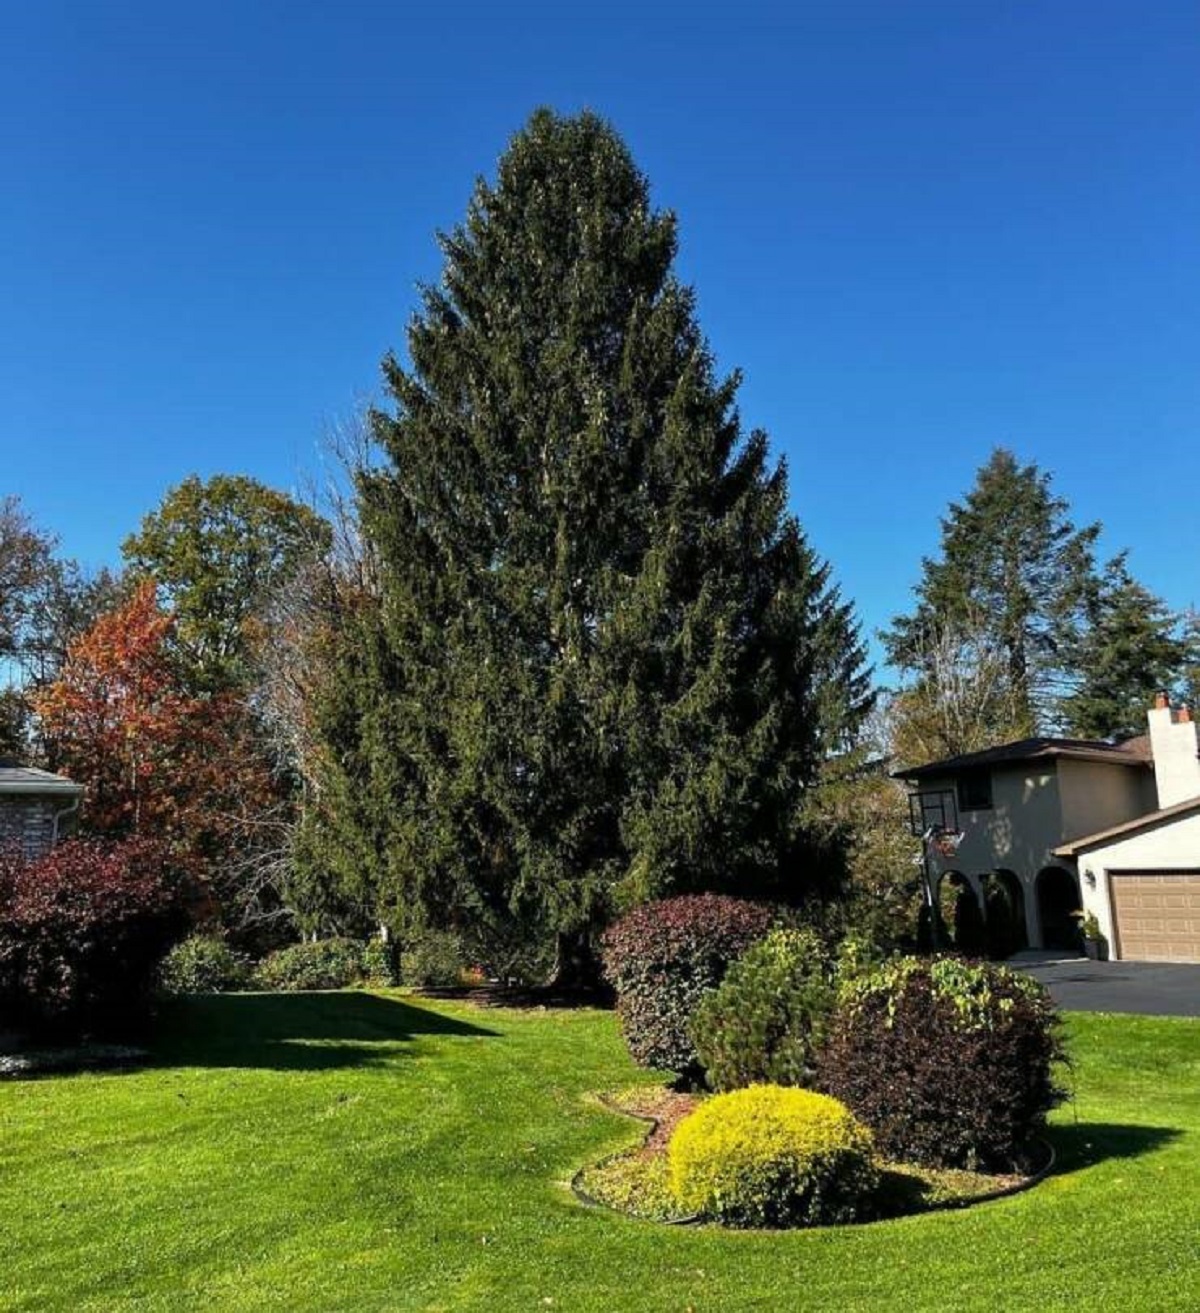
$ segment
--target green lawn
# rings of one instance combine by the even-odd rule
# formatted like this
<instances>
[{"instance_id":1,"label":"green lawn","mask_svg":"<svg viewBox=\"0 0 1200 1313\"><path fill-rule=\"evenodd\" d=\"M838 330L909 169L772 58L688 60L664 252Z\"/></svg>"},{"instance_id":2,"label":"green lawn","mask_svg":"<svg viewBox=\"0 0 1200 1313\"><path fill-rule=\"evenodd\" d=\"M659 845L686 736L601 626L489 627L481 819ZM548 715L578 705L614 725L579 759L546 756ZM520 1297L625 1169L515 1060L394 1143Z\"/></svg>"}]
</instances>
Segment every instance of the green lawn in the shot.
<instances>
[{"instance_id":1,"label":"green lawn","mask_svg":"<svg viewBox=\"0 0 1200 1313\"><path fill-rule=\"evenodd\" d=\"M1200 1290L1200 1022L1073 1015L1076 1101L1055 1117L1059 1173L1029 1193L966 1210L844 1229L773 1234L666 1228L584 1208L565 1185L579 1164L640 1134L639 1129L589 1102L588 1091L627 1085L636 1075L605 1013L484 1011L385 994L350 993L302 996L231 996L181 1003L165 1018L153 1067L132 1073L0 1083L0 1307L7 1309L546 1309L1195 1309Z\"/></svg>"}]
</instances>

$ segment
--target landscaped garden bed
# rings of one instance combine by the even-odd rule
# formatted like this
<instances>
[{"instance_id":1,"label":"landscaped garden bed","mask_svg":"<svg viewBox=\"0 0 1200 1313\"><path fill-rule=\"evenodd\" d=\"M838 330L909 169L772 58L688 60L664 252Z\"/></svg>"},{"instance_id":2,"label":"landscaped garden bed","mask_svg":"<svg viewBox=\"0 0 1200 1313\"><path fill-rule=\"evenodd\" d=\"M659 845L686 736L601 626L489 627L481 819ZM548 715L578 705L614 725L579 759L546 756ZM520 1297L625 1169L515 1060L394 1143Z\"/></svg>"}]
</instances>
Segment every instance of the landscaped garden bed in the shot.
<instances>
[{"instance_id":1,"label":"landscaped garden bed","mask_svg":"<svg viewBox=\"0 0 1200 1313\"><path fill-rule=\"evenodd\" d=\"M612 1209L643 1220L686 1225L704 1221L703 1215L681 1209L671 1190L667 1151L674 1128L695 1110L704 1096L665 1087L643 1085L600 1096L602 1106L647 1123L643 1141L582 1168L573 1179L573 1190L584 1202ZM939 1209L960 1208L1021 1192L1043 1180L1053 1169L1054 1153L1048 1141L1039 1141L1029 1159L1009 1172L992 1173L883 1160L877 1162L880 1180L872 1211L861 1220L878 1220Z\"/></svg>"},{"instance_id":2,"label":"landscaped garden bed","mask_svg":"<svg viewBox=\"0 0 1200 1313\"><path fill-rule=\"evenodd\" d=\"M848 938L835 946L783 909L713 897L685 897L643 905L616 924L605 940L605 967L617 993L617 1011L632 1058L674 1076L671 1088L627 1093L611 1105L651 1124L644 1142L583 1168L572 1183L580 1196L641 1218L665 1222L712 1221L736 1228L804 1228L866 1222L978 1202L1026 1188L1048 1170L1053 1157L1043 1138L1048 1113L1069 1096L1062 1077L1069 1061L1054 1003L1039 983L1005 968L951 956L886 958Z\"/></svg>"}]
</instances>

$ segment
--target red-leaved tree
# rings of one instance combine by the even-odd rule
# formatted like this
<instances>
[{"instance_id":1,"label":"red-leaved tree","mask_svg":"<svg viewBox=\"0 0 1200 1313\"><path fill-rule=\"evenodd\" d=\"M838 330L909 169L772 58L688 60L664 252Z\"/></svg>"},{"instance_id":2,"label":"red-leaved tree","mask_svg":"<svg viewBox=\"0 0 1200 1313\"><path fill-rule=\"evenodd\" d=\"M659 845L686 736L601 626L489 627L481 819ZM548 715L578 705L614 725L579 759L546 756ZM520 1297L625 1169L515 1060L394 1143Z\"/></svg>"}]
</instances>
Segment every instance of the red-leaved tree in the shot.
<instances>
[{"instance_id":1,"label":"red-leaved tree","mask_svg":"<svg viewBox=\"0 0 1200 1313\"><path fill-rule=\"evenodd\" d=\"M171 639L175 619L158 605L154 583L147 580L122 605L102 617L71 648L59 678L40 695L35 705L57 766L85 787L82 823L88 833L114 839L140 834L160 842L182 868L208 880L225 900L232 891L221 888L223 876L238 863L256 821L278 798L274 779L245 705L233 694L196 695L187 688L174 659Z\"/></svg>"}]
</instances>

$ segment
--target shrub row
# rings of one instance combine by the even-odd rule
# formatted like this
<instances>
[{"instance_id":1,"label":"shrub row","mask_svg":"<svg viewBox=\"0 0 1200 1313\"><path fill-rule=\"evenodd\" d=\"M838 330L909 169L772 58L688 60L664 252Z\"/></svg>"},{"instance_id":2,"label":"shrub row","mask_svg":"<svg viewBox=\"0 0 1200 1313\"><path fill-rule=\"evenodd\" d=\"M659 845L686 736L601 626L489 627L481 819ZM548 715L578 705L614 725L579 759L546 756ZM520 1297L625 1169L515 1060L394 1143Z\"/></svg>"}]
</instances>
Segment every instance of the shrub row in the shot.
<instances>
[{"instance_id":1,"label":"shrub row","mask_svg":"<svg viewBox=\"0 0 1200 1313\"><path fill-rule=\"evenodd\" d=\"M211 933L195 933L180 943L165 957L159 975L161 985L167 992L179 994L217 992L247 988L275 992L346 988L358 984L388 986L396 983L394 954L390 946L377 939L365 942L344 938L299 943L273 952L256 965L232 950L222 938Z\"/></svg>"}]
</instances>

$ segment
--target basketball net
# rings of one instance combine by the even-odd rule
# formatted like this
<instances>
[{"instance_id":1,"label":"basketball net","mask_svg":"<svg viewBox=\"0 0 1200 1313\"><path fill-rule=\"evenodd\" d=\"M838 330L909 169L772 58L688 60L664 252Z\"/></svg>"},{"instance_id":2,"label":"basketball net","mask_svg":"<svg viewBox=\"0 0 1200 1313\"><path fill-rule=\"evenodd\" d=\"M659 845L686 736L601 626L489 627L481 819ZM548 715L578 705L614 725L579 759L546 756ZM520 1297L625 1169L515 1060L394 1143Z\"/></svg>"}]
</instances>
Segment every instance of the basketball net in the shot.
<instances>
[{"instance_id":1,"label":"basketball net","mask_svg":"<svg viewBox=\"0 0 1200 1313\"><path fill-rule=\"evenodd\" d=\"M940 830L931 837L931 847L940 857L951 859L955 857L963 837L963 833L946 830Z\"/></svg>"}]
</instances>

